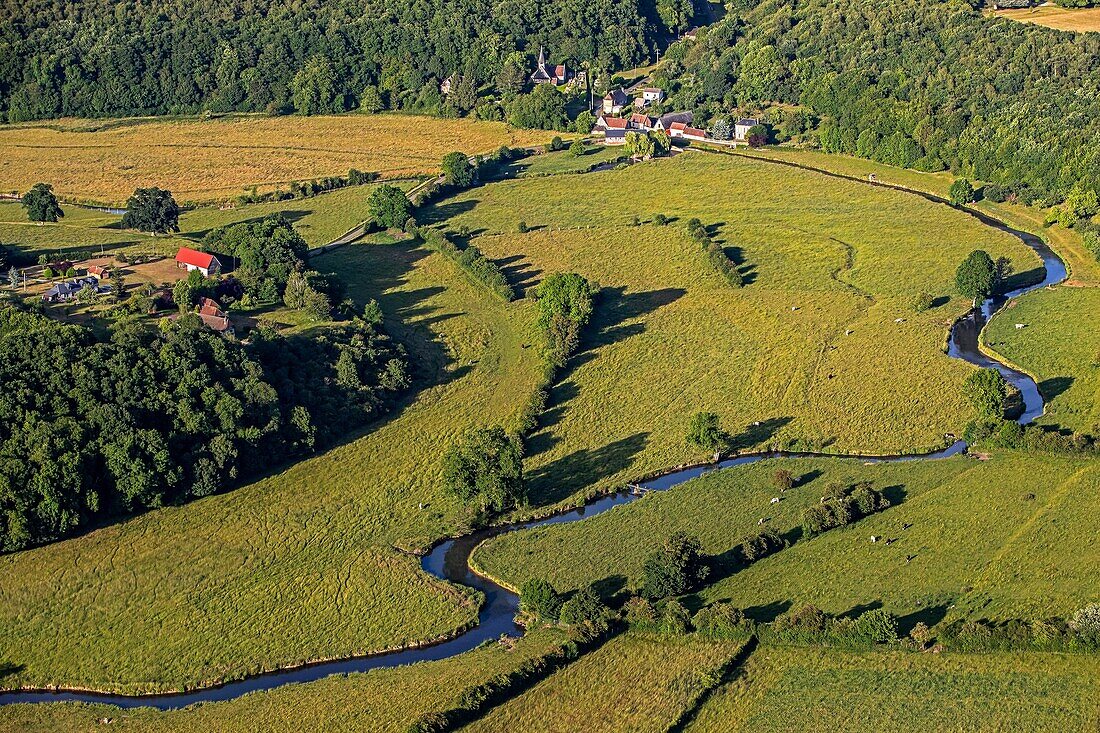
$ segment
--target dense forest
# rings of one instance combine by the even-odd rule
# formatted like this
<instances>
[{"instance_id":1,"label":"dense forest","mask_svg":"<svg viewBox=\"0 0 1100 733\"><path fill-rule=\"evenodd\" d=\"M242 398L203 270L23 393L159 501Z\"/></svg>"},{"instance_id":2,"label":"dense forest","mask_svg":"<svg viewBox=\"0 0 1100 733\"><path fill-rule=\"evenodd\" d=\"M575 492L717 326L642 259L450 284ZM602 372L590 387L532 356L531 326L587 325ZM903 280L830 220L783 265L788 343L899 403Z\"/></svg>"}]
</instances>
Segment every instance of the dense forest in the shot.
<instances>
[{"instance_id":1,"label":"dense forest","mask_svg":"<svg viewBox=\"0 0 1100 733\"><path fill-rule=\"evenodd\" d=\"M944 169L1003 184L1018 184L1019 193L1047 204L1062 200L1077 183L1100 191L1100 39L1100 34L1059 32L1006 19L984 17L981 9L960 0L734 0L732 12L693 42L677 43L668 53L659 79L671 92L670 106L694 109L703 123L730 111L754 112L772 108L766 118L780 137L816 142L825 149L931 171ZM774 103L792 106L781 112Z\"/></svg>"},{"instance_id":2,"label":"dense forest","mask_svg":"<svg viewBox=\"0 0 1100 733\"><path fill-rule=\"evenodd\" d=\"M305 336L282 337L258 328L245 346L207 330L195 315L184 315L158 329L130 320L117 321L102 339L86 327L62 324L40 315L10 306L0 308L0 518L0 550L8 551L55 539L101 519L207 495L268 469L283 459L329 445L341 435L387 409L409 382L403 352L371 323L357 320Z\"/></svg>"},{"instance_id":3,"label":"dense forest","mask_svg":"<svg viewBox=\"0 0 1100 733\"><path fill-rule=\"evenodd\" d=\"M432 111L439 107L439 81L458 72L472 92L486 84L524 83L542 43L554 61L592 62L605 69L629 66L653 54L663 15L683 0L566 0L552 4L521 0L435 0L395 2L376 0L304 0L288 4L271 0L107 2L56 3L48 0L4 0L5 11L0 18L0 112L9 122L63 116L101 117L231 110L332 112L361 107Z\"/></svg>"}]
</instances>

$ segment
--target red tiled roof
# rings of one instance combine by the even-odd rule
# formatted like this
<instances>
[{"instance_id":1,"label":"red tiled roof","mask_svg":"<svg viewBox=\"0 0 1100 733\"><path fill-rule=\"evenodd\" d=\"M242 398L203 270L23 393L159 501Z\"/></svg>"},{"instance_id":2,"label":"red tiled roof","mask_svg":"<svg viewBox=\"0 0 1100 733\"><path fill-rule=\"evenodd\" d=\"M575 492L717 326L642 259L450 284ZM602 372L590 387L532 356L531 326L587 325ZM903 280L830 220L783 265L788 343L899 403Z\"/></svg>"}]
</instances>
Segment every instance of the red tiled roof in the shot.
<instances>
[{"instance_id":1,"label":"red tiled roof","mask_svg":"<svg viewBox=\"0 0 1100 733\"><path fill-rule=\"evenodd\" d=\"M689 129L685 123L681 122L675 122L671 124L669 129L674 131L683 132Z\"/></svg>"},{"instance_id":2,"label":"red tiled roof","mask_svg":"<svg viewBox=\"0 0 1100 733\"><path fill-rule=\"evenodd\" d=\"M566 72L566 68L564 64L555 66L555 76L558 78L564 78Z\"/></svg>"},{"instance_id":3,"label":"red tiled roof","mask_svg":"<svg viewBox=\"0 0 1100 733\"><path fill-rule=\"evenodd\" d=\"M198 314L205 325L215 331L220 332L228 330L230 327L229 319L224 315L218 316L202 313Z\"/></svg>"},{"instance_id":4,"label":"red tiled roof","mask_svg":"<svg viewBox=\"0 0 1100 733\"><path fill-rule=\"evenodd\" d=\"M225 314L215 300L203 297L200 301L200 306L199 311L200 315L206 316L206 315L224 318Z\"/></svg>"},{"instance_id":5,"label":"red tiled roof","mask_svg":"<svg viewBox=\"0 0 1100 733\"><path fill-rule=\"evenodd\" d=\"M181 247L176 256L176 262L206 269L209 269L215 260L214 256L208 253L204 253L185 247Z\"/></svg>"},{"instance_id":6,"label":"red tiled roof","mask_svg":"<svg viewBox=\"0 0 1100 733\"><path fill-rule=\"evenodd\" d=\"M630 120L631 123L639 124L643 124L649 126L653 123L649 116L641 113L635 113L631 115Z\"/></svg>"},{"instance_id":7,"label":"red tiled roof","mask_svg":"<svg viewBox=\"0 0 1100 733\"><path fill-rule=\"evenodd\" d=\"M706 134L704 130L696 128L690 127L683 127L683 133L686 135L701 137L705 137Z\"/></svg>"},{"instance_id":8,"label":"red tiled roof","mask_svg":"<svg viewBox=\"0 0 1100 733\"><path fill-rule=\"evenodd\" d=\"M605 127L611 129L625 129L627 126L627 120L623 118L613 117L604 117L603 119Z\"/></svg>"}]
</instances>

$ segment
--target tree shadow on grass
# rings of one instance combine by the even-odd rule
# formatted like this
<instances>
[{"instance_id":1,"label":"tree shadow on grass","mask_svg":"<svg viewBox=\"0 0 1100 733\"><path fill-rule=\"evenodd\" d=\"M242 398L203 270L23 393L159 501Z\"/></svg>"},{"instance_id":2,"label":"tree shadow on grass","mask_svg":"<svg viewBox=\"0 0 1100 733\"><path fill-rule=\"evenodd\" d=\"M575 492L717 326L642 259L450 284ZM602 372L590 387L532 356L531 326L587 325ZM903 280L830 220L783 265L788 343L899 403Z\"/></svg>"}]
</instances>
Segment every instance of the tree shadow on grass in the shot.
<instances>
[{"instance_id":1,"label":"tree shadow on grass","mask_svg":"<svg viewBox=\"0 0 1100 733\"><path fill-rule=\"evenodd\" d=\"M580 354L584 354L645 331L645 323L626 323L640 318L674 302L686 294L686 290L679 288L667 288L644 292L626 293L626 287L605 287L600 291L591 324L586 330L587 337L583 339Z\"/></svg>"},{"instance_id":2,"label":"tree shadow on grass","mask_svg":"<svg viewBox=\"0 0 1100 733\"><path fill-rule=\"evenodd\" d=\"M925 607L913 612L898 617L898 636L907 636L919 622L931 627L939 623L946 617L950 604L945 602Z\"/></svg>"},{"instance_id":3,"label":"tree shadow on grass","mask_svg":"<svg viewBox=\"0 0 1100 733\"><path fill-rule=\"evenodd\" d=\"M740 435L734 436L731 442L731 449L737 451L749 449L768 442L784 427L793 421L793 417L778 417L767 419L748 426Z\"/></svg>"},{"instance_id":4,"label":"tree shadow on grass","mask_svg":"<svg viewBox=\"0 0 1100 733\"><path fill-rule=\"evenodd\" d=\"M527 261L525 255L513 255L495 261L507 280L515 289L520 297L526 297L528 290L536 286L543 271L534 267L531 263Z\"/></svg>"},{"instance_id":5,"label":"tree shadow on grass","mask_svg":"<svg viewBox=\"0 0 1100 733\"><path fill-rule=\"evenodd\" d=\"M461 214L471 211L481 202L477 199L467 199L436 204L419 210L417 218L421 226L441 223Z\"/></svg>"},{"instance_id":6,"label":"tree shadow on grass","mask_svg":"<svg viewBox=\"0 0 1100 733\"><path fill-rule=\"evenodd\" d=\"M0 662L0 679L22 672L25 668L25 665L8 662Z\"/></svg>"},{"instance_id":7,"label":"tree shadow on grass","mask_svg":"<svg viewBox=\"0 0 1100 733\"><path fill-rule=\"evenodd\" d=\"M774 601L762 605L745 607L743 610L746 617L761 623L769 623L774 622L776 618L785 613L793 606L792 602L788 600Z\"/></svg>"},{"instance_id":8,"label":"tree shadow on grass","mask_svg":"<svg viewBox=\"0 0 1100 733\"><path fill-rule=\"evenodd\" d=\"M1046 379L1038 383L1039 390L1044 399L1049 402L1060 395L1066 392L1074 383L1074 378L1067 376Z\"/></svg>"},{"instance_id":9,"label":"tree shadow on grass","mask_svg":"<svg viewBox=\"0 0 1100 733\"><path fill-rule=\"evenodd\" d=\"M534 508L559 502L601 479L629 468L637 456L645 447L649 433L640 432L596 449L582 449L557 459L533 471L529 476L529 501Z\"/></svg>"}]
</instances>

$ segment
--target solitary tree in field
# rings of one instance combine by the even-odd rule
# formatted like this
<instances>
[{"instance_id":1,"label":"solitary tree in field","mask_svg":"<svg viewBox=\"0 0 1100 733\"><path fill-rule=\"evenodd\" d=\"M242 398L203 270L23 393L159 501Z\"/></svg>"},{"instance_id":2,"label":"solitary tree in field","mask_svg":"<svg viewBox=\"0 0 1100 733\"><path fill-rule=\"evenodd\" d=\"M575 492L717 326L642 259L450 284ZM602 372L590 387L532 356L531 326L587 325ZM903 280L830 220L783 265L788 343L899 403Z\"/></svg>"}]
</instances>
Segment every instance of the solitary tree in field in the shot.
<instances>
[{"instance_id":1,"label":"solitary tree in field","mask_svg":"<svg viewBox=\"0 0 1100 733\"><path fill-rule=\"evenodd\" d=\"M464 153L456 151L448 154L443 158L441 167L446 183L459 188L465 188L471 185L476 177L476 171Z\"/></svg>"},{"instance_id":2,"label":"solitary tree in field","mask_svg":"<svg viewBox=\"0 0 1100 733\"><path fill-rule=\"evenodd\" d=\"M584 143L581 139L575 139L569 148L569 151L572 156L577 157L584 155L586 151L586 147Z\"/></svg>"},{"instance_id":3,"label":"solitary tree in field","mask_svg":"<svg viewBox=\"0 0 1100 733\"><path fill-rule=\"evenodd\" d=\"M1005 403L1008 393L1008 386L1006 380L998 370L991 368L985 368L972 373L964 383L964 392L971 403L983 418L1001 419L1004 415Z\"/></svg>"},{"instance_id":4,"label":"solitary tree in field","mask_svg":"<svg viewBox=\"0 0 1100 733\"><path fill-rule=\"evenodd\" d=\"M975 250L961 263L956 272L956 287L960 294L976 302L989 297L993 294L997 281L996 266L989 254L983 250Z\"/></svg>"},{"instance_id":5,"label":"solitary tree in field","mask_svg":"<svg viewBox=\"0 0 1100 733\"><path fill-rule=\"evenodd\" d=\"M457 444L451 446L444 455L443 465L444 483L447 489L465 503L478 505L482 512L502 511L525 501L525 490L522 469L522 453L518 442L512 438L499 426L473 428L466 432Z\"/></svg>"},{"instance_id":6,"label":"solitary tree in field","mask_svg":"<svg viewBox=\"0 0 1100 733\"><path fill-rule=\"evenodd\" d=\"M718 415L712 412L698 412L693 417L689 426L686 438L688 444L703 450L713 455L715 462L719 459L722 453L729 448L729 435L721 428Z\"/></svg>"},{"instance_id":7,"label":"solitary tree in field","mask_svg":"<svg viewBox=\"0 0 1100 733\"><path fill-rule=\"evenodd\" d=\"M399 228L405 224L411 212L411 205L405 193L398 187L388 184L384 184L377 187L371 194L368 201L368 216L382 228Z\"/></svg>"},{"instance_id":8,"label":"solitary tree in field","mask_svg":"<svg viewBox=\"0 0 1100 733\"><path fill-rule=\"evenodd\" d=\"M23 196L22 205L27 211L28 220L35 222L55 222L64 215L50 184L44 183L37 183Z\"/></svg>"},{"instance_id":9,"label":"solitary tree in field","mask_svg":"<svg viewBox=\"0 0 1100 733\"><path fill-rule=\"evenodd\" d=\"M959 178L954 181L949 190L949 199L952 204L956 206L960 206L974 201L975 195L974 189L970 181L965 178Z\"/></svg>"},{"instance_id":10,"label":"solitary tree in field","mask_svg":"<svg viewBox=\"0 0 1100 733\"><path fill-rule=\"evenodd\" d=\"M701 542L697 537L690 536L682 532L678 532L667 539L663 545L648 556L644 563L640 591L641 595L652 600L680 595L694 589L708 574L709 569L703 557Z\"/></svg>"},{"instance_id":11,"label":"solitary tree in field","mask_svg":"<svg viewBox=\"0 0 1100 733\"><path fill-rule=\"evenodd\" d=\"M127 210L121 222L123 228L155 233L178 232L179 207L169 191L153 187L149 188L137 188L127 203Z\"/></svg>"}]
</instances>

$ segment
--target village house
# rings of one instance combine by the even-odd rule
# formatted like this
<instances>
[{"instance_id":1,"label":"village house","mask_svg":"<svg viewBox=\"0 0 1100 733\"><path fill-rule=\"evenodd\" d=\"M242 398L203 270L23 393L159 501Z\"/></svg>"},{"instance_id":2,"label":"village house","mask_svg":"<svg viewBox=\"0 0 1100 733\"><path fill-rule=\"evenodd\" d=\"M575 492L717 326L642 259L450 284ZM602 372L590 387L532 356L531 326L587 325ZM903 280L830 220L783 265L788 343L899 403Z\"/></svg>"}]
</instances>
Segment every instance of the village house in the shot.
<instances>
[{"instance_id":1,"label":"village house","mask_svg":"<svg viewBox=\"0 0 1100 733\"><path fill-rule=\"evenodd\" d=\"M544 50L541 46L538 61L535 70L530 77L530 81L534 84L550 84L554 86L559 86L564 84L569 80L568 71L566 65L562 64L551 67L546 65Z\"/></svg>"},{"instance_id":2,"label":"village house","mask_svg":"<svg viewBox=\"0 0 1100 733\"><path fill-rule=\"evenodd\" d=\"M186 247L180 247L175 259L178 268L185 269L189 272L197 269L204 277L220 274L222 265L219 260L212 254L200 252Z\"/></svg>"},{"instance_id":3,"label":"village house","mask_svg":"<svg viewBox=\"0 0 1100 733\"><path fill-rule=\"evenodd\" d=\"M685 32L680 36L681 40L689 40L693 41L697 40L698 36L703 29L700 27L694 27Z\"/></svg>"},{"instance_id":4,"label":"village house","mask_svg":"<svg viewBox=\"0 0 1100 733\"><path fill-rule=\"evenodd\" d=\"M69 301L77 297L80 292L86 288L92 289L96 293L110 292L109 286L101 286L96 278L91 276L87 276L55 284L41 296L48 303Z\"/></svg>"},{"instance_id":5,"label":"village house","mask_svg":"<svg viewBox=\"0 0 1100 733\"><path fill-rule=\"evenodd\" d=\"M759 120L752 118L740 118L734 121L734 139L739 142L743 142L747 141L748 133L751 128L759 124Z\"/></svg>"},{"instance_id":6,"label":"village house","mask_svg":"<svg viewBox=\"0 0 1100 733\"><path fill-rule=\"evenodd\" d=\"M656 121L653 129L668 132L673 123L682 123L686 126L693 122L693 113L688 110L683 112L671 112L660 116Z\"/></svg>"},{"instance_id":7,"label":"village house","mask_svg":"<svg viewBox=\"0 0 1100 733\"><path fill-rule=\"evenodd\" d=\"M451 74L441 82L439 89L441 94L444 96L448 96L451 94L453 87L456 82L455 74Z\"/></svg>"},{"instance_id":8,"label":"village house","mask_svg":"<svg viewBox=\"0 0 1100 733\"><path fill-rule=\"evenodd\" d=\"M604 97L602 103L602 112L606 115L619 115L622 111L630 102L629 96L619 87L608 92Z\"/></svg>"},{"instance_id":9,"label":"village house","mask_svg":"<svg viewBox=\"0 0 1100 733\"><path fill-rule=\"evenodd\" d=\"M627 125L628 129L649 131L653 129L654 120L647 115L640 113L633 113L627 120Z\"/></svg>"},{"instance_id":10,"label":"village house","mask_svg":"<svg viewBox=\"0 0 1100 733\"><path fill-rule=\"evenodd\" d=\"M111 275L111 270L109 266L95 265L89 265L87 268L87 274L99 280L109 279Z\"/></svg>"},{"instance_id":11,"label":"village house","mask_svg":"<svg viewBox=\"0 0 1100 733\"><path fill-rule=\"evenodd\" d=\"M664 98L664 93L662 89L654 87L648 87L643 89L641 95L635 99L635 107L640 108L645 108L662 102Z\"/></svg>"},{"instance_id":12,"label":"village house","mask_svg":"<svg viewBox=\"0 0 1100 733\"><path fill-rule=\"evenodd\" d=\"M627 119L619 117L605 116L601 115L597 120L594 126L594 130L598 131L619 130L627 130L629 126Z\"/></svg>"},{"instance_id":13,"label":"village house","mask_svg":"<svg viewBox=\"0 0 1100 733\"><path fill-rule=\"evenodd\" d=\"M212 330L231 336L234 335L234 329L227 315L221 308L218 302L210 298L203 297L200 301L199 306L198 315L205 325Z\"/></svg>"},{"instance_id":14,"label":"village house","mask_svg":"<svg viewBox=\"0 0 1100 733\"><path fill-rule=\"evenodd\" d=\"M685 123L681 122L674 122L669 126L668 133L671 139L684 139L700 141L704 141L708 140L705 130L692 127Z\"/></svg>"},{"instance_id":15,"label":"village house","mask_svg":"<svg viewBox=\"0 0 1100 733\"><path fill-rule=\"evenodd\" d=\"M624 128L613 128L606 131L603 138L604 145L620 145L625 144L627 130Z\"/></svg>"}]
</instances>

